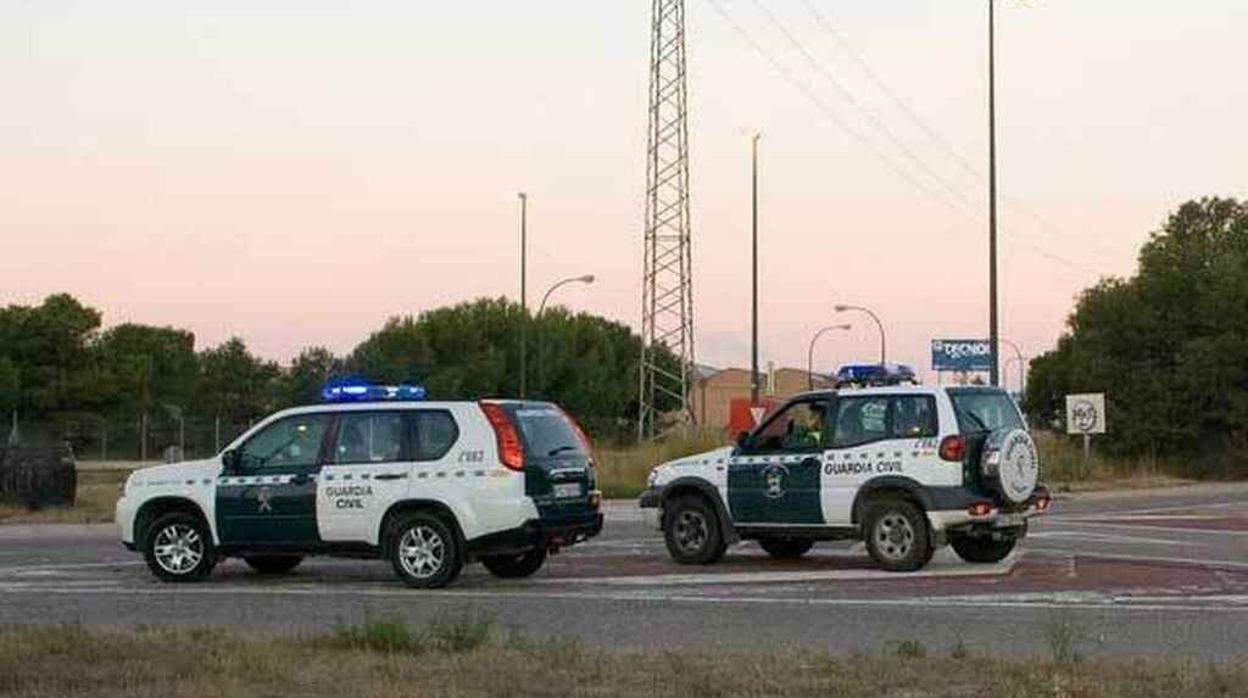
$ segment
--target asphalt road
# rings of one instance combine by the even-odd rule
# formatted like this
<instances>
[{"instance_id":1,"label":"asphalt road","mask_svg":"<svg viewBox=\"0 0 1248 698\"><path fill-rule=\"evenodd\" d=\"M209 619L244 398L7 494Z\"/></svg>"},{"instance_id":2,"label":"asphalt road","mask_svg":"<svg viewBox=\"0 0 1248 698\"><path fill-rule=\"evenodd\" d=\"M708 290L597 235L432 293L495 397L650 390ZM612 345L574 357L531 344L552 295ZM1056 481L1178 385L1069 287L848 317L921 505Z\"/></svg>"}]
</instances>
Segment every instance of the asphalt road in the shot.
<instances>
[{"instance_id":1,"label":"asphalt road","mask_svg":"<svg viewBox=\"0 0 1248 698\"><path fill-rule=\"evenodd\" d=\"M544 569L528 581L497 580L474 564L451 589L423 593L400 586L385 562L313 559L283 578L260 578L236 560L222 564L209 582L192 585L163 585L149 575L138 556L121 549L112 526L0 526L0 623L80 623L119 626L170 624L237 627L288 632L316 632L371 615L422 622L463 613L478 613L531 636L573 636L594 644L635 647L694 645L712 648L797 647L876 652L902 640L920 640L933 655L947 652L960 642L973 653L1047 654L1047 634L1056 626L1074 629L1082 652L1215 658L1245 655L1248 642L1248 485L1200 486L1169 490L1062 498L1015 555L996 566L966 566L945 550L921 573L898 575L876 571L858 545L822 543L803 560L777 563L750 544L733 548L723 564L710 567L682 567L669 561L658 533L646 528L632 502L610 503L604 535L552 558Z\"/></svg>"}]
</instances>

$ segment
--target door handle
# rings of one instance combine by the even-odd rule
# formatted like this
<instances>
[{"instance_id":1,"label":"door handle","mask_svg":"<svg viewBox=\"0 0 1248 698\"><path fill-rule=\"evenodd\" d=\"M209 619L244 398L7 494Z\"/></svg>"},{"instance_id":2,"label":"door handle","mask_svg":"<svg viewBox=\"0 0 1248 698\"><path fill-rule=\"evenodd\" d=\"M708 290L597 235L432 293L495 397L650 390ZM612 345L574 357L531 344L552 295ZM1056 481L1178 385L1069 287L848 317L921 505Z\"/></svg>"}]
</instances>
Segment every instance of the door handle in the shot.
<instances>
[{"instance_id":1,"label":"door handle","mask_svg":"<svg viewBox=\"0 0 1248 698\"><path fill-rule=\"evenodd\" d=\"M404 479L408 477L406 473L383 473L374 476L374 480L379 480L384 481Z\"/></svg>"},{"instance_id":2,"label":"door handle","mask_svg":"<svg viewBox=\"0 0 1248 698\"><path fill-rule=\"evenodd\" d=\"M297 474L292 477L289 484L296 485L301 485L309 483L311 480L310 476L306 474Z\"/></svg>"}]
</instances>

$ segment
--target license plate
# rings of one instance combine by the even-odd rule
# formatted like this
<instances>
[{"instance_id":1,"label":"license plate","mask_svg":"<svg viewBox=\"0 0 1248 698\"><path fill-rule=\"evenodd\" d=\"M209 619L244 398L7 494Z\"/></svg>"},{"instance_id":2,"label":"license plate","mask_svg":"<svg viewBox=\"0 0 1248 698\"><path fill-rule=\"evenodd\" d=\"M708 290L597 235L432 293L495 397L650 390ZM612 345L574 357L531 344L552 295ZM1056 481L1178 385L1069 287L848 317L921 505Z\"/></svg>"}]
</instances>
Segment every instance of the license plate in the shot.
<instances>
[{"instance_id":1,"label":"license plate","mask_svg":"<svg viewBox=\"0 0 1248 698\"><path fill-rule=\"evenodd\" d=\"M1015 527L1020 526L1026 522L1026 515L1019 513L1001 515L994 523L999 527Z\"/></svg>"},{"instance_id":2,"label":"license plate","mask_svg":"<svg viewBox=\"0 0 1248 698\"><path fill-rule=\"evenodd\" d=\"M573 497L579 497L582 493L582 487L580 483L563 483L554 485L553 492L554 496L558 498Z\"/></svg>"}]
</instances>

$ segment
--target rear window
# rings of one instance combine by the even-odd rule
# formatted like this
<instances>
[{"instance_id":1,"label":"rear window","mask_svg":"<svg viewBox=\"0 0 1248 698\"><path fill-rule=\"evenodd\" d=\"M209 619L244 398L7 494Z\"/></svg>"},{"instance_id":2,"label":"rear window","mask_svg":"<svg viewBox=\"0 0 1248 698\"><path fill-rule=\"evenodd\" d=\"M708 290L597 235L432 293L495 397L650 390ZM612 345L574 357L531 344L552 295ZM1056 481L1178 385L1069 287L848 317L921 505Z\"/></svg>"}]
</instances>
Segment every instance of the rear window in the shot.
<instances>
[{"instance_id":1,"label":"rear window","mask_svg":"<svg viewBox=\"0 0 1248 698\"><path fill-rule=\"evenodd\" d=\"M545 457L568 454L577 455L588 455L576 430L562 411L553 407L516 407L513 415L521 431L528 455L536 457Z\"/></svg>"},{"instance_id":2,"label":"rear window","mask_svg":"<svg viewBox=\"0 0 1248 698\"><path fill-rule=\"evenodd\" d=\"M983 431L991 431L1002 428L1023 428L1024 426L1014 401L1004 392L988 390L980 390L968 392L950 390L950 395L955 408L960 431L964 433Z\"/></svg>"}]
</instances>

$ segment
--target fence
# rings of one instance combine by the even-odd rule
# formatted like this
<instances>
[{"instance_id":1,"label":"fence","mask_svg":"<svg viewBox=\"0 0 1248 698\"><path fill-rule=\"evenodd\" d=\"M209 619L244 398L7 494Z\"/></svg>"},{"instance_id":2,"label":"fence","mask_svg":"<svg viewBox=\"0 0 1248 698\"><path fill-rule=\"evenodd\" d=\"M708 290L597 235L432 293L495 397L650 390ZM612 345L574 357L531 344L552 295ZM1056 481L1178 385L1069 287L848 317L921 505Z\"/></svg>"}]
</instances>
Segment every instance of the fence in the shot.
<instances>
[{"instance_id":1,"label":"fence","mask_svg":"<svg viewBox=\"0 0 1248 698\"><path fill-rule=\"evenodd\" d=\"M173 415L158 413L128 417L106 416L89 413L76 413L38 421L24 421L19 414L16 423L16 443L26 445L68 443L79 460L121 461L126 460L182 460L212 456L249 428L255 421L237 422L212 417L190 416L182 418ZM9 435L9 440L0 438L0 442L13 441L13 426L8 426L0 435Z\"/></svg>"}]
</instances>

